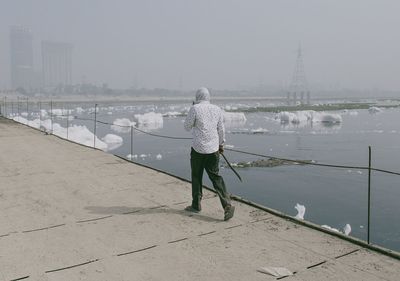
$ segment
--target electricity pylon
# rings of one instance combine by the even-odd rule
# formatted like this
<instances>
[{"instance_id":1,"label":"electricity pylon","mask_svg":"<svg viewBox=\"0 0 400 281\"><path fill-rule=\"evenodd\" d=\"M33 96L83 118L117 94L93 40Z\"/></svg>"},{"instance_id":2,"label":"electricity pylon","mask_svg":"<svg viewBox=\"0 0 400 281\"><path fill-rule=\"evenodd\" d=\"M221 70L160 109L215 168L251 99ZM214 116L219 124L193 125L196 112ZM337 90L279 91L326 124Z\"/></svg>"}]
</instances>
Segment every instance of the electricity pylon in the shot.
<instances>
[{"instance_id":1,"label":"electricity pylon","mask_svg":"<svg viewBox=\"0 0 400 281\"><path fill-rule=\"evenodd\" d=\"M295 67L292 79L287 96L287 101L289 105L297 105L299 97L300 104L310 104L310 93L304 69L303 56L302 51L300 43L297 53L297 58ZM304 100L306 94L306 101Z\"/></svg>"}]
</instances>

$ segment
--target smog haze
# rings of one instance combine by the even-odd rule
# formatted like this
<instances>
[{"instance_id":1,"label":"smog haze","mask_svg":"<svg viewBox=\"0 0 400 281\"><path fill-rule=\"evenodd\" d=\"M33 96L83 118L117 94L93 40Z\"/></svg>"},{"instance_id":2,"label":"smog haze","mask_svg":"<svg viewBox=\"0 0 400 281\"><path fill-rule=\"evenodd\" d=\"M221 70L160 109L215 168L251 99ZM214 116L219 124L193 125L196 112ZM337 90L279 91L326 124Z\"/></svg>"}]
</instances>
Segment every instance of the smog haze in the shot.
<instances>
[{"instance_id":1,"label":"smog haze","mask_svg":"<svg viewBox=\"0 0 400 281\"><path fill-rule=\"evenodd\" d=\"M33 39L34 69L41 71L42 65L40 45L42 41L65 42L72 45L72 83L85 81L96 84L106 83L114 88L145 87L149 88L190 89L204 85L218 89L236 89L268 85L285 88L291 81L296 58L296 53L300 43L303 51L305 72L311 86L326 88L380 89L398 91L400 87L400 38L398 34L400 2L395 0L373 1L321 1L317 0L295 1L252 1L213 0L191 1L180 0L158 1L57 0L13 1L1 0L0 19L0 88L10 88L10 26L23 26L30 29Z\"/></svg>"}]
</instances>

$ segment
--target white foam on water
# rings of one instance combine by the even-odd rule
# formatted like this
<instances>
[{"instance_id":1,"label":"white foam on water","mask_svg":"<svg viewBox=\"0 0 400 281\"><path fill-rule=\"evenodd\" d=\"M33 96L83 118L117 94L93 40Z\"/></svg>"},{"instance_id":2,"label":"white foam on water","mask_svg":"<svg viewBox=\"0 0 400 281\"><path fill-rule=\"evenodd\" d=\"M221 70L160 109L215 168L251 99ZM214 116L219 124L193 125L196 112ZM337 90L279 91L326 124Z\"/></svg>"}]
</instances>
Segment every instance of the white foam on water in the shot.
<instances>
[{"instance_id":1,"label":"white foam on water","mask_svg":"<svg viewBox=\"0 0 400 281\"><path fill-rule=\"evenodd\" d=\"M343 230L344 234L348 236L351 232L352 230L350 224L346 224Z\"/></svg>"},{"instance_id":2,"label":"white foam on water","mask_svg":"<svg viewBox=\"0 0 400 281\"><path fill-rule=\"evenodd\" d=\"M133 155L129 154L125 157L130 160L137 159L138 157L139 156L135 154Z\"/></svg>"},{"instance_id":3,"label":"white foam on water","mask_svg":"<svg viewBox=\"0 0 400 281\"><path fill-rule=\"evenodd\" d=\"M162 155L161 154L157 154L156 159L158 160L162 160Z\"/></svg>"},{"instance_id":4,"label":"white foam on water","mask_svg":"<svg viewBox=\"0 0 400 281\"><path fill-rule=\"evenodd\" d=\"M102 138L102 142L103 140L107 145L107 151L110 151L115 149L121 146L122 146L123 142L123 138L117 135L113 134L108 134Z\"/></svg>"},{"instance_id":5,"label":"white foam on water","mask_svg":"<svg viewBox=\"0 0 400 281\"><path fill-rule=\"evenodd\" d=\"M77 107L75 110L76 113L78 114L82 114L85 110L81 107Z\"/></svg>"},{"instance_id":6,"label":"white foam on water","mask_svg":"<svg viewBox=\"0 0 400 281\"><path fill-rule=\"evenodd\" d=\"M135 114L134 117L134 121L137 122L137 123L140 128L152 130L159 129L163 127L163 117L161 113L149 112L148 113L142 114Z\"/></svg>"},{"instance_id":7,"label":"white foam on water","mask_svg":"<svg viewBox=\"0 0 400 281\"><path fill-rule=\"evenodd\" d=\"M63 109L51 109L53 110L48 111L52 113L53 117L60 117L68 115L72 113L72 111L71 110Z\"/></svg>"},{"instance_id":8,"label":"white foam on water","mask_svg":"<svg viewBox=\"0 0 400 281\"><path fill-rule=\"evenodd\" d=\"M330 227L329 225L321 225L321 227L331 230L331 231L340 232L338 229Z\"/></svg>"},{"instance_id":9,"label":"white foam on water","mask_svg":"<svg viewBox=\"0 0 400 281\"><path fill-rule=\"evenodd\" d=\"M238 112L225 112L224 110L223 114L224 122L246 122L247 119L244 113Z\"/></svg>"},{"instance_id":10,"label":"white foam on water","mask_svg":"<svg viewBox=\"0 0 400 281\"><path fill-rule=\"evenodd\" d=\"M111 129L116 132L119 133L128 133L131 131L131 127L134 126L135 126L136 123L126 118L118 118L120 119L116 119L113 121L113 125L111 125Z\"/></svg>"},{"instance_id":11,"label":"white foam on water","mask_svg":"<svg viewBox=\"0 0 400 281\"><path fill-rule=\"evenodd\" d=\"M74 125L70 127L69 126L68 139L82 144L83 144L87 146L93 146L94 139L94 135L86 126ZM62 137L65 138L67 137L66 130L66 128L61 127L59 124L55 123L53 125L53 133ZM108 146L107 144L96 137L96 145L95 147L102 150L108 150Z\"/></svg>"},{"instance_id":12,"label":"white foam on water","mask_svg":"<svg viewBox=\"0 0 400 281\"><path fill-rule=\"evenodd\" d=\"M372 108L371 106L368 110L369 113L374 114L382 112L382 109L374 106Z\"/></svg>"},{"instance_id":13,"label":"white foam on water","mask_svg":"<svg viewBox=\"0 0 400 281\"><path fill-rule=\"evenodd\" d=\"M46 119L41 121L38 119L32 120L28 120L19 116L17 116L12 119L23 124L36 128L40 128L48 132L52 132L53 134L66 139L67 137L67 128L62 127L60 124L52 122L51 119ZM75 125L68 127L68 139L75 142L88 146L93 147L94 141L94 135L86 126ZM96 148L107 151L105 150L109 149L107 144L96 137Z\"/></svg>"},{"instance_id":14,"label":"white foam on water","mask_svg":"<svg viewBox=\"0 0 400 281\"><path fill-rule=\"evenodd\" d=\"M350 224L346 224L343 229L343 231L341 231L335 228L331 227L328 225L321 225L321 227L328 229L335 232L342 233L348 236L351 233L352 229Z\"/></svg>"},{"instance_id":15,"label":"white foam on water","mask_svg":"<svg viewBox=\"0 0 400 281\"><path fill-rule=\"evenodd\" d=\"M310 111L283 112L278 113L275 117L276 120L280 120L281 123L285 124L289 123L294 124L298 124L296 125L303 124L309 122L318 122L331 124L335 124L342 123L342 118L340 114L337 114L325 112L318 112L310 110Z\"/></svg>"},{"instance_id":16,"label":"white foam on water","mask_svg":"<svg viewBox=\"0 0 400 281\"><path fill-rule=\"evenodd\" d=\"M167 112L161 115L164 117L175 117L180 116L184 113L176 111L175 111L169 111L171 112Z\"/></svg>"},{"instance_id":17,"label":"white foam on water","mask_svg":"<svg viewBox=\"0 0 400 281\"><path fill-rule=\"evenodd\" d=\"M246 123L247 119L244 113L236 112L227 112L223 111L223 116L225 127L229 128L236 127L240 127L244 125Z\"/></svg>"},{"instance_id":18,"label":"white foam on water","mask_svg":"<svg viewBox=\"0 0 400 281\"><path fill-rule=\"evenodd\" d=\"M296 214L295 218L303 220L304 218L305 213L306 209L305 206L298 203L297 203L295 207L294 207L297 211L297 216Z\"/></svg>"},{"instance_id":19,"label":"white foam on water","mask_svg":"<svg viewBox=\"0 0 400 281\"><path fill-rule=\"evenodd\" d=\"M270 130L266 129L260 127L256 129L252 129L249 131L255 134L262 134L270 132L268 131Z\"/></svg>"}]
</instances>

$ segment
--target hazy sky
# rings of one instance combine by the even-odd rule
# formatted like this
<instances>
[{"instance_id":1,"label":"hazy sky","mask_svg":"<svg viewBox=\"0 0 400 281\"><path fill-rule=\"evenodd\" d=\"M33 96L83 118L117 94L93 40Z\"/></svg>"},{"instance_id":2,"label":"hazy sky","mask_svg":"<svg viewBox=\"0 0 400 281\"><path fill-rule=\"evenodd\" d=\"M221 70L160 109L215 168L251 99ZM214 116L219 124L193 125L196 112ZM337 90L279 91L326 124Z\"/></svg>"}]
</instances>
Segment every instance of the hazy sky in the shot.
<instances>
[{"instance_id":1,"label":"hazy sky","mask_svg":"<svg viewBox=\"0 0 400 281\"><path fill-rule=\"evenodd\" d=\"M86 81L99 84L106 82L112 87L121 88L133 86L150 87L178 88L181 80L184 89L196 88L202 85L222 89L232 89L245 86L256 86L261 83L286 86L291 79L296 57L296 50L300 41L303 47L305 69L310 86L323 85L327 87L375 88L400 90L400 0L262 0L141 0L0 0L0 88L10 86L9 25L24 25L32 30L35 52L35 68L40 70L40 40L52 40L73 43L73 81L78 84L86 75Z\"/></svg>"}]
</instances>

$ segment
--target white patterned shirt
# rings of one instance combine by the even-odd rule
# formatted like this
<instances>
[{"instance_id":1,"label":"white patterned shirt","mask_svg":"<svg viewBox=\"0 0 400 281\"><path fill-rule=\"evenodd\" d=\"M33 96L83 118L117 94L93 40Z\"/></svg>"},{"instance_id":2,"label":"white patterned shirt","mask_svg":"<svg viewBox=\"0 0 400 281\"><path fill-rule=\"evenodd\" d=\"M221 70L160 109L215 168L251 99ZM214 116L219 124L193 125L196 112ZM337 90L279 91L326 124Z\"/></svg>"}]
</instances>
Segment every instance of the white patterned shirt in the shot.
<instances>
[{"instance_id":1,"label":"white patterned shirt","mask_svg":"<svg viewBox=\"0 0 400 281\"><path fill-rule=\"evenodd\" d=\"M184 123L184 128L189 132L192 128L193 141L192 146L195 151L199 153L206 154L214 153L218 151L219 145L223 145L225 141L225 131L223 121L223 114L221 109L217 106L212 104L208 101L201 101L191 107Z\"/></svg>"}]
</instances>

